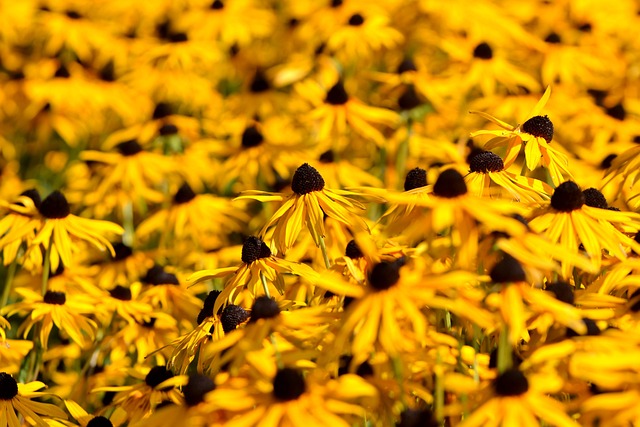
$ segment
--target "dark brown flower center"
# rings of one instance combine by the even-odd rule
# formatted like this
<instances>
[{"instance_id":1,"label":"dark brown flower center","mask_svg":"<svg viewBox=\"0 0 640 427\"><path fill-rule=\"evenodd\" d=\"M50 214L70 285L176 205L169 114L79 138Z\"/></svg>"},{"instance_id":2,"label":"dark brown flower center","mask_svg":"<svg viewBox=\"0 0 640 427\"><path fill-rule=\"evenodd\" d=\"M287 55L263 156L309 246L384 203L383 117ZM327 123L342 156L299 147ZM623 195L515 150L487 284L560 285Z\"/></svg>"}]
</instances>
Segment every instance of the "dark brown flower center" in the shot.
<instances>
[{"instance_id":1,"label":"dark brown flower center","mask_svg":"<svg viewBox=\"0 0 640 427\"><path fill-rule=\"evenodd\" d=\"M534 136L543 138L548 144L552 141L554 133L554 128L553 124L546 114L545 116L535 116L527 120L522 126L522 131L526 133Z\"/></svg>"},{"instance_id":2,"label":"dark brown flower center","mask_svg":"<svg viewBox=\"0 0 640 427\"><path fill-rule=\"evenodd\" d=\"M70 213L70 207L65 196L61 192L56 190L44 199L41 204L39 210L42 215L46 218L51 219L59 219L66 218Z\"/></svg>"},{"instance_id":3,"label":"dark brown flower center","mask_svg":"<svg viewBox=\"0 0 640 427\"><path fill-rule=\"evenodd\" d=\"M31 189L23 191L20 195L28 197L33 201L34 205L37 209L40 209L41 203L42 202L41 197L39 193L36 189ZM16 203L21 206L23 206L21 202Z\"/></svg>"},{"instance_id":4,"label":"dark brown flower center","mask_svg":"<svg viewBox=\"0 0 640 427\"><path fill-rule=\"evenodd\" d=\"M347 103L349 99L349 96L342 82L340 80L328 91L325 99L325 103L332 105L343 105Z\"/></svg>"},{"instance_id":5,"label":"dark brown flower center","mask_svg":"<svg viewBox=\"0 0 640 427\"><path fill-rule=\"evenodd\" d=\"M210 8L213 10L220 10L224 8L224 4L223 2L219 0L215 0L211 5Z\"/></svg>"},{"instance_id":6,"label":"dark brown flower center","mask_svg":"<svg viewBox=\"0 0 640 427\"><path fill-rule=\"evenodd\" d=\"M113 425L111 421L107 418L103 416L97 416L93 418L87 423L87 427L113 427Z\"/></svg>"},{"instance_id":7,"label":"dark brown flower center","mask_svg":"<svg viewBox=\"0 0 640 427\"><path fill-rule=\"evenodd\" d=\"M454 198L463 195L467 193L467 187L463 177L456 169L448 169L440 173L434 185L433 191L436 196L447 198Z\"/></svg>"},{"instance_id":8,"label":"dark brown flower center","mask_svg":"<svg viewBox=\"0 0 640 427\"><path fill-rule=\"evenodd\" d=\"M624 107L620 102L612 107L607 108L606 110L606 114L613 118L617 120L622 121L626 118L626 111Z\"/></svg>"},{"instance_id":9,"label":"dark brown flower center","mask_svg":"<svg viewBox=\"0 0 640 427\"><path fill-rule=\"evenodd\" d=\"M565 282L560 281L547 284L545 290L552 292L554 294L555 298L562 302L573 305L575 301L574 290L573 286Z\"/></svg>"},{"instance_id":10,"label":"dark brown flower center","mask_svg":"<svg viewBox=\"0 0 640 427\"><path fill-rule=\"evenodd\" d=\"M348 24L351 26L361 26L364 22L364 18L361 14L357 13L356 13L349 18Z\"/></svg>"},{"instance_id":11,"label":"dark brown flower center","mask_svg":"<svg viewBox=\"0 0 640 427\"><path fill-rule=\"evenodd\" d=\"M10 400L14 398L18 393L18 387L17 383L13 377L9 374L5 372L0 372L0 400Z\"/></svg>"},{"instance_id":12,"label":"dark brown flower center","mask_svg":"<svg viewBox=\"0 0 640 427\"><path fill-rule=\"evenodd\" d=\"M172 371L168 370L165 366L161 365L162 366L156 366L151 369L145 378L145 383L150 387L154 388L163 382L173 377Z\"/></svg>"},{"instance_id":13,"label":"dark brown flower center","mask_svg":"<svg viewBox=\"0 0 640 427\"><path fill-rule=\"evenodd\" d=\"M561 38L557 33L553 32L550 32L545 39L545 42L552 44L560 44L561 42Z\"/></svg>"},{"instance_id":14,"label":"dark brown flower center","mask_svg":"<svg viewBox=\"0 0 640 427\"><path fill-rule=\"evenodd\" d=\"M485 43L487 42L482 42L475 47L473 52L473 56L476 58L486 60L492 59L493 55L493 53L492 49L489 44Z\"/></svg>"},{"instance_id":15,"label":"dark brown flower center","mask_svg":"<svg viewBox=\"0 0 640 427\"><path fill-rule=\"evenodd\" d=\"M617 156L617 154L609 154L601 161L600 165L600 169L606 170L607 169L611 167L613 161Z\"/></svg>"},{"instance_id":16,"label":"dark brown flower center","mask_svg":"<svg viewBox=\"0 0 640 427\"><path fill-rule=\"evenodd\" d=\"M388 262L384 261L374 265L368 275L369 283L374 289L379 291L388 289L397 283L400 277L398 264L394 262Z\"/></svg>"},{"instance_id":17,"label":"dark brown flower center","mask_svg":"<svg viewBox=\"0 0 640 427\"><path fill-rule=\"evenodd\" d=\"M411 110L423 104L420 98L413 85L407 85L407 86L402 94L398 99L398 105L400 109L404 111Z\"/></svg>"},{"instance_id":18,"label":"dark brown flower center","mask_svg":"<svg viewBox=\"0 0 640 427\"><path fill-rule=\"evenodd\" d=\"M207 317L212 317L214 313L213 312L214 305L217 298L222 291L214 290L209 292L209 293L205 299L203 307L199 313L197 317L197 324L201 324Z\"/></svg>"},{"instance_id":19,"label":"dark brown flower center","mask_svg":"<svg viewBox=\"0 0 640 427\"><path fill-rule=\"evenodd\" d=\"M278 370L273 381L273 394L276 399L283 402L294 400L301 396L306 390L306 383L302 372L297 369L291 368L285 368Z\"/></svg>"},{"instance_id":20,"label":"dark brown flower center","mask_svg":"<svg viewBox=\"0 0 640 427\"><path fill-rule=\"evenodd\" d=\"M204 398L207 393L215 389L215 384L212 379L206 376L198 374L190 375L187 385L183 387L183 393L187 406L195 406L204 401Z\"/></svg>"},{"instance_id":21,"label":"dark brown flower center","mask_svg":"<svg viewBox=\"0 0 640 427\"><path fill-rule=\"evenodd\" d=\"M245 264L249 264L259 259L270 257L272 254L270 248L266 244L266 243L259 238L254 236L249 236L245 241L242 248L242 252L241 259Z\"/></svg>"},{"instance_id":22,"label":"dark brown flower center","mask_svg":"<svg viewBox=\"0 0 640 427\"><path fill-rule=\"evenodd\" d=\"M583 321L587 328L586 336L596 336L601 334L601 331L594 320L587 318L582 318ZM580 334L571 328L567 328L566 333L566 337L569 338L580 336Z\"/></svg>"},{"instance_id":23,"label":"dark brown flower center","mask_svg":"<svg viewBox=\"0 0 640 427\"><path fill-rule=\"evenodd\" d=\"M410 58L405 58L398 66L396 70L396 74L401 74L405 72L412 71L417 71L417 67L413 60Z\"/></svg>"},{"instance_id":24,"label":"dark brown flower center","mask_svg":"<svg viewBox=\"0 0 640 427\"><path fill-rule=\"evenodd\" d=\"M184 183L178 190L175 194L173 200L175 204L184 204L189 202L194 199L196 195L193 190L188 184L189 183Z\"/></svg>"},{"instance_id":25,"label":"dark brown flower center","mask_svg":"<svg viewBox=\"0 0 640 427\"><path fill-rule=\"evenodd\" d=\"M154 265L153 267L148 270L146 274L142 279L142 281L148 284L156 286L157 285L179 285L179 282L177 278L174 274L166 272L162 266L158 265Z\"/></svg>"},{"instance_id":26,"label":"dark brown flower center","mask_svg":"<svg viewBox=\"0 0 640 427\"><path fill-rule=\"evenodd\" d=\"M43 299L45 303L55 305L64 305L66 301L66 295L64 292L48 291L45 294Z\"/></svg>"},{"instance_id":27,"label":"dark brown flower center","mask_svg":"<svg viewBox=\"0 0 640 427\"><path fill-rule=\"evenodd\" d=\"M169 136L178 134L178 128L176 125L169 123L170 124L165 124L159 128L159 134L162 136Z\"/></svg>"},{"instance_id":28,"label":"dark brown flower center","mask_svg":"<svg viewBox=\"0 0 640 427\"><path fill-rule=\"evenodd\" d=\"M416 167L408 172L405 178L404 185L404 190L407 191L426 186L427 184L427 175L426 170L418 167Z\"/></svg>"},{"instance_id":29,"label":"dark brown flower center","mask_svg":"<svg viewBox=\"0 0 640 427\"><path fill-rule=\"evenodd\" d=\"M503 161L501 157L494 153L489 151L485 151L477 154L475 156L471 157L469 162L470 166L470 171L477 173L499 172L504 170L504 165Z\"/></svg>"},{"instance_id":30,"label":"dark brown flower center","mask_svg":"<svg viewBox=\"0 0 640 427\"><path fill-rule=\"evenodd\" d=\"M362 258L363 254L360 248L356 242L356 241L352 239L348 243L346 247L345 254L348 258L355 259Z\"/></svg>"},{"instance_id":31,"label":"dark brown flower center","mask_svg":"<svg viewBox=\"0 0 640 427\"><path fill-rule=\"evenodd\" d=\"M566 181L558 186L555 190L551 198L551 206L555 209L562 212L570 212L574 210L579 209L585 204L585 196L576 183L572 181Z\"/></svg>"},{"instance_id":32,"label":"dark brown flower center","mask_svg":"<svg viewBox=\"0 0 640 427\"><path fill-rule=\"evenodd\" d=\"M241 143L242 147L246 148L250 148L258 146L265 140L261 132L254 126L248 126L243 132L241 139Z\"/></svg>"},{"instance_id":33,"label":"dark brown flower center","mask_svg":"<svg viewBox=\"0 0 640 427\"><path fill-rule=\"evenodd\" d=\"M335 156L333 151L331 150L327 150L320 155L318 160L322 163L333 163L335 159Z\"/></svg>"},{"instance_id":34,"label":"dark brown flower center","mask_svg":"<svg viewBox=\"0 0 640 427\"><path fill-rule=\"evenodd\" d=\"M135 155L139 153L143 150L140 144L135 140L129 140L116 145L115 148L124 156L131 156Z\"/></svg>"},{"instance_id":35,"label":"dark brown flower center","mask_svg":"<svg viewBox=\"0 0 640 427\"><path fill-rule=\"evenodd\" d=\"M520 263L516 259L506 253L504 258L496 264L494 266L490 272L490 276L493 283L501 284L502 283L520 282L526 280L526 274Z\"/></svg>"},{"instance_id":36,"label":"dark brown flower center","mask_svg":"<svg viewBox=\"0 0 640 427\"><path fill-rule=\"evenodd\" d=\"M132 299L132 295L131 290L120 285L117 285L117 286L110 290L109 292L111 297L115 298L116 299L124 301L129 301Z\"/></svg>"},{"instance_id":37,"label":"dark brown flower center","mask_svg":"<svg viewBox=\"0 0 640 427\"><path fill-rule=\"evenodd\" d=\"M168 103L165 102L161 102L156 105L152 114L152 119L155 120L161 119L169 116L173 114L173 110L172 106Z\"/></svg>"},{"instance_id":38,"label":"dark brown flower center","mask_svg":"<svg viewBox=\"0 0 640 427\"><path fill-rule=\"evenodd\" d=\"M250 322L254 322L260 319L266 319L275 317L280 314L280 308L275 300L266 296L261 296L256 298L253 304L251 311Z\"/></svg>"},{"instance_id":39,"label":"dark brown flower center","mask_svg":"<svg viewBox=\"0 0 640 427\"><path fill-rule=\"evenodd\" d=\"M517 396L521 395L527 392L529 388L529 384L527 379L523 373L517 369L510 369L499 375L494 382L494 388L497 394L502 397Z\"/></svg>"},{"instance_id":40,"label":"dark brown flower center","mask_svg":"<svg viewBox=\"0 0 640 427\"><path fill-rule=\"evenodd\" d=\"M608 207L608 203L604 195L600 191L595 188L589 188L583 191L585 198L585 203L587 206L605 209Z\"/></svg>"},{"instance_id":41,"label":"dark brown flower center","mask_svg":"<svg viewBox=\"0 0 640 427\"><path fill-rule=\"evenodd\" d=\"M294 173L292 180L291 187L294 192L299 195L303 195L315 191L321 191L324 187L325 183L324 180L318 171L307 163L303 163Z\"/></svg>"},{"instance_id":42,"label":"dark brown flower center","mask_svg":"<svg viewBox=\"0 0 640 427\"><path fill-rule=\"evenodd\" d=\"M250 316L248 312L243 308L239 306L231 304L225 307L220 318L224 333L228 333L236 329L238 325L246 321Z\"/></svg>"},{"instance_id":43,"label":"dark brown flower center","mask_svg":"<svg viewBox=\"0 0 640 427\"><path fill-rule=\"evenodd\" d=\"M259 71L255 74L253 81L252 80L250 87L250 91L254 93L262 93L268 91L270 88L270 84L263 72Z\"/></svg>"},{"instance_id":44,"label":"dark brown flower center","mask_svg":"<svg viewBox=\"0 0 640 427\"><path fill-rule=\"evenodd\" d=\"M432 412L430 409L406 409L401 413L399 422L396 423L396 427L438 427L440 423L436 422L436 421Z\"/></svg>"}]
</instances>

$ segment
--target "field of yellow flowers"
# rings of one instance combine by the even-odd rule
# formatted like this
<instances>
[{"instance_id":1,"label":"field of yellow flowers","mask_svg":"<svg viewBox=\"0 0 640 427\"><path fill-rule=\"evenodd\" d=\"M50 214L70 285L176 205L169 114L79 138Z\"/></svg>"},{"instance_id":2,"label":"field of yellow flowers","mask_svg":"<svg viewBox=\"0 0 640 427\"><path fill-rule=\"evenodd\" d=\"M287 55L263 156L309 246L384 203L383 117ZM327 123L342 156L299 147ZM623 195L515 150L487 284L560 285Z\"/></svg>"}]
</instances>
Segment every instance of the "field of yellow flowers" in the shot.
<instances>
[{"instance_id":1,"label":"field of yellow flowers","mask_svg":"<svg viewBox=\"0 0 640 427\"><path fill-rule=\"evenodd\" d=\"M417 427L640 426L640 38L640 0L447 0L0 0L0 427L42 426Z\"/></svg>"}]
</instances>

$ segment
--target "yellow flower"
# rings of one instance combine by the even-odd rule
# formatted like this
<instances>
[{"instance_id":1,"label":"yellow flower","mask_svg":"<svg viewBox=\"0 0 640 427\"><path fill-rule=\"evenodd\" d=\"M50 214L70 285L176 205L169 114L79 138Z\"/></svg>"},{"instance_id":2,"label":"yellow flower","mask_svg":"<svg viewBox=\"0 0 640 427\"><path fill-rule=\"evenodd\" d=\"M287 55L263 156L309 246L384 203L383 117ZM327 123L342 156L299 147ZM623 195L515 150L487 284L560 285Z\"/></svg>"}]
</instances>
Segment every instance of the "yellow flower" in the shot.
<instances>
[{"instance_id":1,"label":"yellow flower","mask_svg":"<svg viewBox=\"0 0 640 427\"><path fill-rule=\"evenodd\" d=\"M55 191L43 200L39 209L41 214L45 219L44 224L35 237L28 251L40 251L40 244L44 247L45 256L49 256L52 270L56 270L61 262L64 265L72 265L72 254L80 250L76 240L84 241L101 250L109 250L112 256L115 256L115 252L107 236L111 237L122 234L124 230L119 225L106 221L83 218L70 214L70 207L64 195L60 191Z\"/></svg>"},{"instance_id":2,"label":"yellow flower","mask_svg":"<svg viewBox=\"0 0 640 427\"><path fill-rule=\"evenodd\" d=\"M44 297L28 289L19 288L15 290L23 299L22 301L6 307L2 311L12 315L17 313L29 315L19 328L18 333L23 333L25 338L35 324L40 324L39 339L42 346L46 349L48 344L49 335L54 325L81 347L94 340L97 327L96 322L83 315L96 312L91 300L84 299L80 296L69 295L63 292L47 290Z\"/></svg>"},{"instance_id":3,"label":"yellow flower","mask_svg":"<svg viewBox=\"0 0 640 427\"><path fill-rule=\"evenodd\" d=\"M325 231L323 218L325 214L351 228L355 232L368 230L366 223L353 211L366 209L363 205L350 197L357 194L343 190L334 190L326 188L324 180L316 169L306 163L297 169L293 176L291 187L294 192L287 196L277 193L271 193L260 191L245 191L236 199L253 199L261 201L285 201L264 226L261 233L263 236L268 228L274 226L274 241L279 252L283 254L293 246L302 228L306 225L315 243L319 247L324 244Z\"/></svg>"},{"instance_id":4,"label":"yellow flower","mask_svg":"<svg viewBox=\"0 0 640 427\"><path fill-rule=\"evenodd\" d=\"M27 248L31 244L36 234L42 227L42 219L38 211L41 201L39 193L35 190L27 190L21 194L14 203L8 203L4 201L0 201L0 209L2 209L4 215L0 221L0 247L2 250L3 261L4 265L8 265L12 262L17 260L21 246L25 243ZM34 261L36 265L41 264L42 258L39 253L32 253L36 258L28 261ZM32 267L32 262L24 262L28 267Z\"/></svg>"},{"instance_id":5,"label":"yellow flower","mask_svg":"<svg viewBox=\"0 0 640 427\"><path fill-rule=\"evenodd\" d=\"M16 411L25 418L28 424L42 426L48 425L46 420L52 418L67 419L67 414L55 405L33 401L31 399L49 394L36 391L45 387L44 383L37 381L30 382L26 384L21 383L17 383L13 377L5 372L0 372L0 427L13 427L20 426L21 422L18 417Z\"/></svg>"},{"instance_id":6,"label":"yellow flower","mask_svg":"<svg viewBox=\"0 0 640 427\"><path fill-rule=\"evenodd\" d=\"M568 168L568 159L562 152L550 146L554 133L554 125L548 117L539 115L550 97L550 86L546 91L528 116L525 122L521 125L513 126L490 115L479 111L471 111L499 126L505 130L482 130L471 133L471 137L486 135L495 137L485 143L484 148L488 150L505 145L507 151L504 160L504 165L507 169L513 164L521 150L523 143L525 147L525 158L527 168L532 171L540 164L549 170L552 182L557 185L563 182L566 177L573 178Z\"/></svg>"},{"instance_id":7,"label":"yellow flower","mask_svg":"<svg viewBox=\"0 0 640 427\"><path fill-rule=\"evenodd\" d=\"M119 427L123 425L127 419L127 413L121 408L117 408L108 418L101 415L96 416L88 414L79 404L72 400L65 400L64 403L71 416L79 422L81 427L92 427L97 425L104 426Z\"/></svg>"}]
</instances>

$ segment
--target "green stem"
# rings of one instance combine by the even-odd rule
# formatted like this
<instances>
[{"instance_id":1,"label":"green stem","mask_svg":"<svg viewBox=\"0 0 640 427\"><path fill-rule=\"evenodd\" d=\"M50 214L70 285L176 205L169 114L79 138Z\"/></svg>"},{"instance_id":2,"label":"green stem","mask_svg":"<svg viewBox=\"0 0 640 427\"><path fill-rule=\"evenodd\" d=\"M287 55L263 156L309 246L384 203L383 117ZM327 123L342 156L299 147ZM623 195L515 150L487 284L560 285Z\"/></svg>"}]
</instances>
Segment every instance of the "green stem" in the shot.
<instances>
[{"instance_id":1,"label":"green stem","mask_svg":"<svg viewBox=\"0 0 640 427\"><path fill-rule=\"evenodd\" d=\"M261 270L259 274L261 282L262 283L265 294L268 298L271 298L270 292L269 291L268 284L264 275L262 271Z\"/></svg>"},{"instance_id":2,"label":"green stem","mask_svg":"<svg viewBox=\"0 0 640 427\"><path fill-rule=\"evenodd\" d=\"M320 246L324 260L326 268L330 270L331 264L330 259L329 259L326 247L323 236L319 236L319 240Z\"/></svg>"},{"instance_id":3,"label":"green stem","mask_svg":"<svg viewBox=\"0 0 640 427\"><path fill-rule=\"evenodd\" d=\"M133 205L131 201L127 201L123 206L123 223L124 233L122 237L122 243L130 247L133 247L134 241L134 233L133 210Z\"/></svg>"},{"instance_id":4,"label":"green stem","mask_svg":"<svg viewBox=\"0 0 640 427\"><path fill-rule=\"evenodd\" d=\"M512 350L511 345L509 341L509 331L508 326L505 325L503 329L500 333L499 339L497 359L497 365L498 373L502 373L510 368L511 368L513 360L512 357Z\"/></svg>"},{"instance_id":5,"label":"green stem","mask_svg":"<svg viewBox=\"0 0 640 427\"><path fill-rule=\"evenodd\" d=\"M436 357L435 384L434 397L435 401L434 406L434 414L437 422L441 425L444 420L444 398L445 396L443 379L441 373L441 368L442 360L439 350Z\"/></svg>"},{"instance_id":6,"label":"green stem","mask_svg":"<svg viewBox=\"0 0 640 427\"><path fill-rule=\"evenodd\" d=\"M18 254L15 255L17 256L13 259L8 268L4 287L2 292L2 296L0 302L0 308L6 307L12 286L13 278L14 278L17 267Z\"/></svg>"},{"instance_id":7,"label":"green stem","mask_svg":"<svg viewBox=\"0 0 640 427\"><path fill-rule=\"evenodd\" d=\"M53 232L50 238L46 249L44 262L42 276L42 294L43 296L47 293L47 288L50 272L51 261L50 260L53 243ZM58 261L61 262L61 260Z\"/></svg>"}]
</instances>

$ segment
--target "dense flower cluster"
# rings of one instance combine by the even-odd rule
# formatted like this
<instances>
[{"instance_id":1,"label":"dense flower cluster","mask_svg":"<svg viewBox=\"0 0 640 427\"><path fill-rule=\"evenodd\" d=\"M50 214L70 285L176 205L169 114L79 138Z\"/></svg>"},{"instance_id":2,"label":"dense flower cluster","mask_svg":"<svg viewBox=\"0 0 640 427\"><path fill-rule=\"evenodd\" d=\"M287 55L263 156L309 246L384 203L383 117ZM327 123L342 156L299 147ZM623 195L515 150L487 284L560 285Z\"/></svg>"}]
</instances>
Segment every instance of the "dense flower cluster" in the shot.
<instances>
[{"instance_id":1,"label":"dense flower cluster","mask_svg":"<svg viewBox=\"0 0 640 427\"><path fill-rule=\"evenodd\" d=\"M636 1L376 0L168 0L144 1L20 0L0 3L0 426L415 426L640 426L640 45L635 33L640 24L640 6Z\"/></svg>"}]
</instances>

